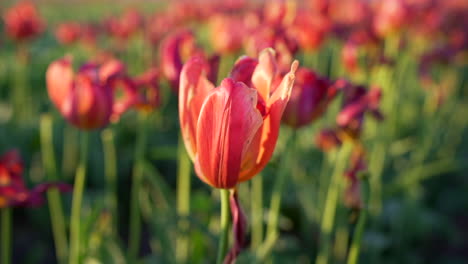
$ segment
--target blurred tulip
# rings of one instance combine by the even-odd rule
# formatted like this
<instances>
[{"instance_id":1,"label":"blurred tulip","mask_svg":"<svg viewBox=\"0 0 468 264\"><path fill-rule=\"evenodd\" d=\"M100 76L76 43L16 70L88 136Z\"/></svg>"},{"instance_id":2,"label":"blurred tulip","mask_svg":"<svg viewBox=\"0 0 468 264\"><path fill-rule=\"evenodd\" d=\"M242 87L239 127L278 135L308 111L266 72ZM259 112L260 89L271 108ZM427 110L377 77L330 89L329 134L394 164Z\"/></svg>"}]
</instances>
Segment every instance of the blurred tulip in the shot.
<instances>
[{"instance_id":1,"label":"blurred tulip","mask_svg":"<svg viewBox=\"0 0 468 264\"><path fill-rule=\"evenodd\" d=\"M314 13L309 10L300 10L296 16L293 23L291 27L293 34L296 38L300 47L306 50L316 50L320 47L329 31L331 26L328 18L320 13Z\"/></svg>"},{"instance_id":2,"label":"blurred tulip","mask_svg":"<svg viewBox=\"0 0 468 264\"><path fill-rule=\"evenodd\" d=\"M134 9L128 9L118 18L112 17L105 21L105 27L110 34L120 40L124 41L131 37L135 33L143 29L144 21L143 17L138 10Z\"/></svg>"},{"instance_id":3,"label":"blurred tulip","mask_svg":"<svg viewBox=\"0 0 468 264\"><path fill-rule=\"evenodd\" d=\"M192 58L185 64L181 74L181 84L179 98L179 112L182 132L186 148L195 165L197 174L201 180L216 188L232 189L240 182L249 180L264 168L272 155L276 144L282 115L290 96L294 80L294 74L298 66L297 61L292 64L290 72L283 77L280 83L276 82L277 74L277 64L272 49L266 49L261 53L258 61L248 57L242 57L236 63L231 73L231 78L225 78L217 89L207 78L207 62L200 58Z\"/></svg>"},{"instance_id":4,"label":"blurred tulip","mask_svg":"<svg viewBox=\"0 0 468 264\"><path fill-rule=\"evenodd\" d=\"M159 71L155 68L151 68L133 80L135 84L137 92L139 96L136 106L137 109L146 111L150 111L154 109L159 107L161 103L161 97L159 83Z\"/></svg>"},{"instance_id":5,"label":"blurred tulip","mask_svg":"<svg viewBox=\"0 0 468 264\"><path fill-rule=\"evenodd\" d=\"M188 60L192 56L205 56L203 51L197 47L194 34L189 30L181 29L166 38L161 45L160 52L160 62L162 74L167 78L174 92L178 93L179 87L179 80L181 71L183 66L183 62ZM219 57L215 55L208 59L209 63L208 75L210 81L215 82L216 80L219 63Z\"/></svg>"},{"instance_id":6,"label":"blurred tulip","mask_svg":"<svg viewBox=\"0 0 468 264\"><path fill-rule=\"evenodd\" d=\"M210 34L211 42L213 46L216 51L223 54L228 53L234 53L241 49L244 40L245 30L241 17L237 17L224 15L218 15L210 18Z\"/></svg>"},{"instance_id":7,"label":"blurred tulip","mask_svg":"<svg viewBox=\"0 0 468 264\"><path fill-rule=\"evenodd\" d=\"M22 178L23 166L19 153L15 150L11 150L0 156L0 208L23 206L40 206L44 201L42 194L51 188L56 188L62 192L71 191L71 187L68 185L60 183L44 183L37 186L31 190L27 189Z\"/></svg>"},{"instance_id":8,"label":"blurred tulip","mask_svg":"<svg viewBox=\"0 0 468 264\"><path fill-rule=\"evenodd\" d=\"M362 202L360 181L358 177L358 174L368 169L364 160L364 151L361 146L357 146L352 153L350 163L350 168L345 172L345 176L347 180L347 185L345 189L344 200L345 205L351 208L355 209L359 209L363 207L363 202Z\"/></svg>"},{"instance_id":9,"label":"blurred tulip","mask_svg":"<svg viewBox=\"0 0 468 264\"><path fill-rule=\"evenodd\" d=\"M13 6L6 10L3 16L6 31L9 36L13 39L17 41L24 41L29 40L35 37L44 31L45 27L44 21L40 16L36 8L32 2L26 1L22 1Z\"/></svg>"},{"instance_id":10,"label":"blurred tulip","mask_svg":"<svg viewBox=\"0 0 468 264\"><path fill-rule=\"evenodd\" d=\"M383 116L379 109L379 105L382 92L380 88L373 88L368 90L363 86L349 84L343 91L344 93L343 98L343 107L336 119L338 125L343 129L344 129L354 138L358 137L360 133L365 112L370 112L377 120L382 120Z\"/></svg>"},{"instance_id":11,"label":"blurred tulip","mask_svg":"<svg viewBox=\"0 0 468 264\"><path fill-rule=\"evenodd\" d=\"M337 132L335 130L331 129L322 129L317 135L315 139L315 143L319 149L325 152L327 152L333 149L334 149L342 144L342 142L339 137Z\"/></svg>"},{"instance_id":12,"label":"blurred tulip","mask_svg":"<svg viewBox=\"0 0 468 264\"><path fill-rule=\"evenodd\" d=\"M351 73L355 73L356 72L360 69L359 66L359 48L357 44L355 42L351 41L347 41L343 46L341 54L341 58L344 66L347 71Z\"/></svg>"},{"instance_id":13,"label":"blurred tulip","mask_svg":"<svg viewBox=\"0 0 468 264\"><path fill-rule=\"evenodd\" d=\"M248 34L249 36L244 43L244 47L248 55L252 57L257 57L261 51L265 49L270 47L275 50L276 58L280 68L286 69L291 64L295 54L298 50L298 46L296 40L289 35L286 28L278 27L270 27L266 25L261 25Z\"/></svg>"},{"instance_id":14,"label":"blurred tulip","mask_svg":"<svg viewBox=\"0 0 468 264\"><path fill-rule=\"evenodd\" d=\"M112 112L113 104L113 97L111 87L99 79L99 66L91 64L86 64L81 67L76 75L73 70L71 58L65 57L51 63L47 70L46 77L48 92L52 101L60 112L69 122L82 129L87 130L95 129L103 127L109 123Z\"/></svg>"},{"instance_id":15,"label":"blurred tulip","mask_svg":"<svg viewBox=\"0 0 468 264\"><path fill-rule=\"evenodd\" d=\"M81 26L77 23L73 22L69 22L67 23L63 23L58 26L55 32L56 39L57 39L59 43L66 45L75 43L80 38L81 34Z\"/></svg>"},{"instance_id":16,"label":"blurred tulip","mask_svg":"<svg viewBox=\"0 0 468 264\"><path fill-rule=\"evenodd\" d=\"M384 37L393 34L397 33L407 22L408 18L408 9L403 0L388 0L384 1L379 1L374 12L374 17L373 26L375 31L379 36Z\"/></svg>"},{"instance_id":17,"label":"blurred tulip","mask_svg":"<svg viewBox=\"0 0 468 264\"><path fill-rule=\"evenodd\" d=\"M307 125L322 115L330 101L335 97L337 90L332 84L332 82L326 79L320 77L311 70L304 68L299 68L296 74L296 78L290 99L283 115L283 122L290 126L297 128Z\"/></svg>"}]
</instances>

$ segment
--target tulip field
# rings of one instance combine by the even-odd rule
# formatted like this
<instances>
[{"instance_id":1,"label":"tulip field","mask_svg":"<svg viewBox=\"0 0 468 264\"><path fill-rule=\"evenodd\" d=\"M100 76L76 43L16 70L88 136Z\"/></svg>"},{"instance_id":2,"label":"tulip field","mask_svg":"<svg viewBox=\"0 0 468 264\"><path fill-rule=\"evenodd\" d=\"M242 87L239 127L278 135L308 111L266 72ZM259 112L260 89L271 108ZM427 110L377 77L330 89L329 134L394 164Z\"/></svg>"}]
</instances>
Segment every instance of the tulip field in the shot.
<instances>
[{"instance_id":1,"label":"tulip field","mask_svg":"<svg viewBox=\"0 0 468 264\"><path fill-rule=\"evenodd\" d=\"M0 264L79 264L114 263L118 264L277 263L355 264L428 263L468 264L468 0L174 0L170 1L4 0L0 2Z\"/></svg>"}]
</instances>

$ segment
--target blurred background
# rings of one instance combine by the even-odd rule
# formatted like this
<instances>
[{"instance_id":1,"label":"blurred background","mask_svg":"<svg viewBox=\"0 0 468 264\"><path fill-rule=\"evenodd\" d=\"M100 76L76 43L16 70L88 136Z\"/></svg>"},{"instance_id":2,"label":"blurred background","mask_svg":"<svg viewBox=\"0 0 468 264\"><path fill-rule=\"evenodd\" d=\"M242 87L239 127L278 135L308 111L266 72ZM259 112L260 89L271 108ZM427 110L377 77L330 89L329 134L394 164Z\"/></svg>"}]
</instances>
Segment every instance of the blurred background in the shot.
<instances>
[{"instance_id":1,"label":"blurred background","mask_svg":"<svg viewBox=\"0 0 468 264\"><path fill-rule=\"evenodd\" d=\"M141 216L141 236L137 263L214 263L219 231L219 193L196 177L191 164L181 164L184 149L179 137L180 132L177 103L178 74L183 63L193 54L220 55L217 84L227 76L237 58L246 54L257 59L260 51L268 47L275 49L279 73L288 68L294 58L314 74L313 80L297 78L293 93L294 105L287 111L273 158L260 175L238 187L239 198L249 221L245 249L238 258L238 263L314 263L323 246L324 223L323 214L328 199L332 175L337 166L335 146L349 141L365 153L359 170L351 177L353 158L342 176L331 234L328 238L329 263L349 263L349 253L363 215L359 263L468 263L468 86L468 0L414 0L208 1L70 1L48 0L24 2L2 0L0 6L0 154L17 148L23 162L22 178L29 189L43 182L56 181L72 185L79 158L81 132L63 117L49 98L46 82L46 71L52 62L67 55L72 56L75 71L84 63L104 64L114 58L125 66L127 75L133 79L151 70L156 71L154 85L158 98L144 109L147 118L143 176L137 197ZM127 255L132 178L141 109L128 108L105 128L90 131L87 176L81 213L81 263L132 263ZM51 219L50 202L46 198L40 206L12 206L12 263L58 263ZM343 127L336 118L343 112L344 91L321 103L321 93L340 83L347 87L362 86L363 91L379 90L379 100L367 104L352 139L342 136ZM279 235L270 246L265 245L272 197L277 192L278 178L283 178L278 226ZM178 178L184 166L191 169L190 192L181 198ZM68 235L72 193L64 192L60 197ZM115 148L115 179L109 178L105 156ZM55 177L49 176L46 159L55 158ZM115 93L115 98L126 97L124 89ZM307 112L307 104L323 110ZM47 142L51 142L52 152L45 151ZM323 88L318 79L328 84Z\"/></svg>"}]
</instances>

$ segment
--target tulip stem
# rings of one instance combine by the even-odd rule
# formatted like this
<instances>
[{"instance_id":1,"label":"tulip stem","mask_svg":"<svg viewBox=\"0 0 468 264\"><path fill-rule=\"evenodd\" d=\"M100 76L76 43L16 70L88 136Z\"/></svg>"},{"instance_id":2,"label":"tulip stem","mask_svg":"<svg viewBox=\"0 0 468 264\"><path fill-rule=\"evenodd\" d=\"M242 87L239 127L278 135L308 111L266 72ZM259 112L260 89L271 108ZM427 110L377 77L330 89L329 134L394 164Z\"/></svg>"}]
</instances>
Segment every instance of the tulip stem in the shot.
<instances>
[{"instance_id":1,"label":"tulip stem","mask_svg":"<svg viewBox=\"0 0 468 264\"><path fill-rule=\"evenodd\" d=\"M129 241L128 256L131 263L135 262L138 257L139 247L140 249L141 227L141 217L139 203L140 188L143 172L145 149L147 138L146 128L147 126L147 114L140 111L138 120L139 126L137 134L135 150L135 158L134 162L132 183L130 207L130 219L129 224L130 228L129 233Z\"/></svg>"},{"instance_id":2,"label":"tulip stem","mask_svg":"<svg viewBox=\"0 0 468 264\"><path fill-rule=\"evenodd\" d=\"M60 263L66 263L68 251L68 245L66 233L65 219L63 211L61 199L58 190L52 189L47 192L52 228L55 246L57 262ZM55 156L53 145L53 122L51 114L45 114L41 116L40 125L41 151L44 168L50 181L57 181L58 177Z\"/></svg>"},{"instance_id":3,"label":"tulip stem","mask_svg":"<svg viewBox=\"0 0 468 264\"><path fill-rule=\"evenodd\" d=\"M12 215L11 208L2 208L1 211L1 263L8 264L12 263L11 262L11 244L12 222Z\"/></svg>"},{"instance_id":4,"label":"tulip stem","mask_svg":"<svg viewBox=\"0 0 468 264\"><path fill-rule=\"evenodd\" d=\"M266 237L264 242L259 248L257 252L257 259L259 262L263 262L264 258L270 253L274 246L279 235L278 227L281 205L282 194L285 184L287 172L288 167L292 161L295 146L294 145L290 147L284 152L278 173L275 179L273 190L270 203L270 208L268 214L268 221L266 233ZM296 131L291 131L292 135L288 135L285 146L289 146L295 141L296 135Z\"/></svg>"},{"instance_id":5,"label":"tulip stem","mask_svg":"<svg viewBox=\"0 0 468 264\"><path fill-rule=\"evenodd\" d=\"M81 241L80 236L81 218L80 213L81 215L82 200L86 177L88 149L89 132L82 132L81 135L81 141L80 160L76 172L74 184L72 203L71 211L70 230L70 249L69 264L76 264L80 263L80 245Z\"/></svg>"},{"instance_id":6,"label":"tulip stem","mask_svg":"<svg viewBox=\"0 0 468 264\"><path fill-rule=\"evenodd\" d=\"M106 193L107 207L108 205L112 216L112 233L116 234L117 230L118 210L117 195L117 168L116 153L114 139L114 134L113 129L109 127L102 131L101 138L103 143L104 161L105 171Z\"/></svg>"},{"instance_id":7,"label":"tulip stem","mask_svg":"<svg viewBox=\"0 0 468 264\"><path fill-rule=\"evenodd\" d=\"M220 192L221 204L220 227L220 237L218 247L217 264L222 264L227 252L229 232L229 220L230 216L229 207L229 190L225 189L221 189Z\"/></svg>"},{"instance_id":8,"label":"tulip stem","mask_svg":"<svg viewBox=\"0 0 468 264\"><path fill-rule=\"evenodd\" d=\"M252 179L251 200L252 204L251 205L251 209L252 227L251 231L252 235L251 244L251 249L255 249L259 247L263 239L263 182L262 175L260 174Z\"/></svg>"},{"instance_id":9,"label":"tulip stem","mask_svg":"<svg viewBox=\"0 0 468 264\"><path fill-rule=\"evenodd\" d=\"M369 185L368 178L364 178L361 182L362 189L361 191L363 198L364 205L362 209L361 209L359 213L359 217L356 228L354 232L352 243L350 248L350 252L348 257L347 264L357 264L359 259L359 255L361 246L362 238L364 232L368 214L369 189Z\"/></svg>"},{"instance_id":10,"label":"tulip stem","mask_svg":"<svg viewBox=\"0 0 468 264\"><path fill-rule=\"evenodd\" d=\"M331 249L332 237L333 229L335 220L336 210L338 202L339 193L341 188L341 179L346 168L347 161L349 154L351 150L351 144L345 142L338 151L335 162L335 166L330 183L329 184L327 195L325 202L321 224L321 229L320 248L315 263L320 264L324 264L329 263L329 257Z\"/></svg>"},{"instance_id":11,"label":"tulip stem","mask_svg":"<svg viewBox=\"0 0 468 264\"><path fill-rule=\"evenodd\" d=\"M176 255L177 263L186 263L188 258L189 246L189 237L187 233L189 229L189 222L187 218L190 212L190 193L191 179L190 175L191 171L190 161L185 149L183 141L182 136L179 136L178 157L177 189L177 214L179 219L178 222L178 233L176 241Z\"/></svg>"}]
</instances>

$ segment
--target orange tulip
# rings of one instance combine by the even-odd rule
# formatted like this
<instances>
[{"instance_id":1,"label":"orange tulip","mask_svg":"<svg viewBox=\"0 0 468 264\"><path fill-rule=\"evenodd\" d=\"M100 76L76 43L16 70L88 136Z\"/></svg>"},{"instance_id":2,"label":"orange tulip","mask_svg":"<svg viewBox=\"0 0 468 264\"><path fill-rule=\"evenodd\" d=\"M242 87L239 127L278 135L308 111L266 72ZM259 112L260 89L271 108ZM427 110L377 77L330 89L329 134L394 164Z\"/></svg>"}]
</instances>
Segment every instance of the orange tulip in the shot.
<instances>
[{"instance_id":1,"label":"orange tulip","mask_svg":"<svg viewBox=\"0 0 468 264\"><path fill-rule=\"evenodd\" d=\"M273 49L265 49L260 55L258 60L247 57L242 57L236 62L229 78L224 79L217 88L208 80L207 75L209 68L208 64L203 58L197 57L191 58L184 66L181 73L179 100L179 112L182 133L187 150L195 165L196 172L200 179L213 187L227 189L233 188L239 183L250 179L265 167L272 155L277 141L282 115L291 94L298 62L293 63L289 72L283 78L278 81L277 65Z\"/></svg>"}]
</instances>

